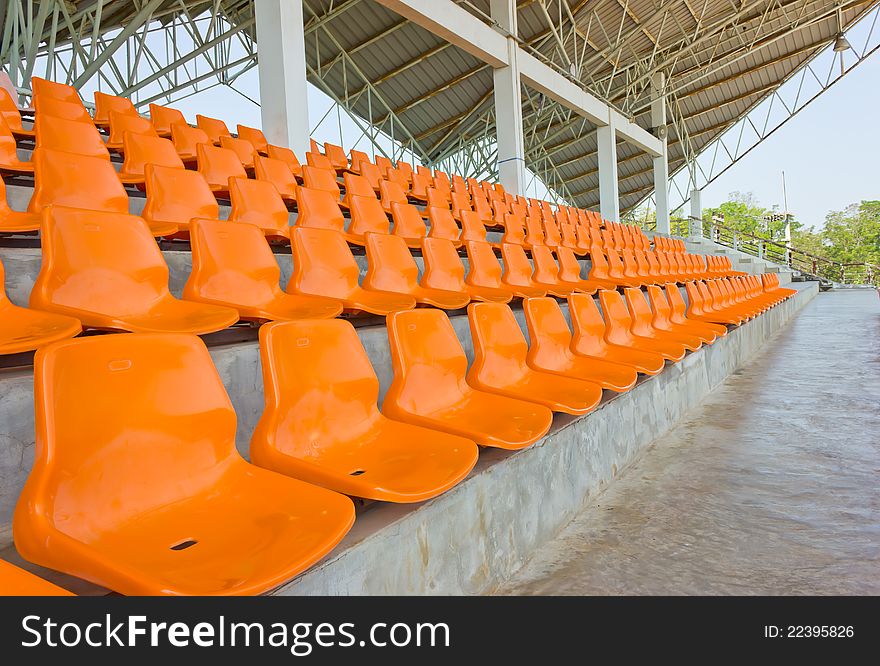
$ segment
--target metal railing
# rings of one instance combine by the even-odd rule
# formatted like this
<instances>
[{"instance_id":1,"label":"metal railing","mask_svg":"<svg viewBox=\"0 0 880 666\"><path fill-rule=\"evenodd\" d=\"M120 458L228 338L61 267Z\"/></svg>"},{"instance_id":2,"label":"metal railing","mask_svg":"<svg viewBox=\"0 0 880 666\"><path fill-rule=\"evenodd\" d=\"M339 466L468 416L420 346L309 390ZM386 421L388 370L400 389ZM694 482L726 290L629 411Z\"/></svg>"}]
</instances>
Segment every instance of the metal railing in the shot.
<instances>
[{"instance_id":1,"label":"metal railing","mask_svg":"<svg viewBox=\"0 0 880 666\"><path fill-rule=\"evenodd\" d=\"M781 242L768 239L723 225L715 220L710 221L691 218L693 225L688 231L699 229L702 236L720 245L775 263L787 266L806 275L836 283L852 285L867 285L880 286L880 267L866 262L846 263L820 256L792 247ZM688 232L680 235L690 235Z\"/></svg>"}]
</instances>

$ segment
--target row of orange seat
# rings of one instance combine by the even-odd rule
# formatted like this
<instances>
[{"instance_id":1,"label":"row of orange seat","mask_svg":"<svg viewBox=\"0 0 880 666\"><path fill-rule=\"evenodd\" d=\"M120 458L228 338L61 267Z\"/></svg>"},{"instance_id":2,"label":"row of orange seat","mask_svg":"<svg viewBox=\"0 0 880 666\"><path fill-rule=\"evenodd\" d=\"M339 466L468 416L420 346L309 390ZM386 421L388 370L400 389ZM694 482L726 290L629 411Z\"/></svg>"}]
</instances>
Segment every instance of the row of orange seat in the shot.
<instances>
[{"instance_id":1,"label":"row of orange seat","mask_svg":"<svg viewBox=\"0 0 880 666\"><path fill-rule=\"evenodd\" d=\"M530 297L523 302L530 343L525 338L508 305L476 302L467 308L475 359L471 367L447 316L436 308L393 312L387 321L394 376L381 410L377 407L378 380L355 330L344 320L275 322L260 329L265 408L251 441L251 464L244 461L235 450L235 414L204 344L194 336L167 333L102 336L58 342L39 351L35 359L36 453L33 469L16 508L13 529L17 549L24 558L126 594L256 594L279 586L321 558L343 538L355 519L350 496L397 502L418 502L444 492L465 478L477 460L479 446L521 449L541 439L551 426L552 411L583 415L598 406L604 387L619 392L631 389L639 373L652 374L728 331L720 322L745 321L790 296L767 276L766 282L750 277L700 283L689 315L676 285L648 287L648 301L638 289L599 292L604 319L591 295L571 294L568 300L574 335L555 299ZM47 593L46 584L4 567L0 574L24 593Z\"/></svg>"}]
</instances>

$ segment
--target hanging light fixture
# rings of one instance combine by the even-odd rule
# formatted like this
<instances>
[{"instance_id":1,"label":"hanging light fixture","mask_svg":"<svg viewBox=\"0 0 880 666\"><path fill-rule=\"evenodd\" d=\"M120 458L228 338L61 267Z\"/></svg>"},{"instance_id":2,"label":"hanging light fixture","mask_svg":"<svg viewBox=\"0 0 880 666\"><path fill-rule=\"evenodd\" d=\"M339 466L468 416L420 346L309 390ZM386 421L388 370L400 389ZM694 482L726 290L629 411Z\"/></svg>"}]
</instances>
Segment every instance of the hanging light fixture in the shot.
<instances>
[{"instance_id":1,"label":"hanging light fixture","mask_svg":"<svg viewBox=\"0 0 880 666\"><path fill-rule=\"evenodd\" d=\"M841 53L848 50L852 47L844 35L842 23L842 12L841 7L838 3L837 8L837 19L838 29L833 48L834 52Z\"/></svg>"}]
</instances>

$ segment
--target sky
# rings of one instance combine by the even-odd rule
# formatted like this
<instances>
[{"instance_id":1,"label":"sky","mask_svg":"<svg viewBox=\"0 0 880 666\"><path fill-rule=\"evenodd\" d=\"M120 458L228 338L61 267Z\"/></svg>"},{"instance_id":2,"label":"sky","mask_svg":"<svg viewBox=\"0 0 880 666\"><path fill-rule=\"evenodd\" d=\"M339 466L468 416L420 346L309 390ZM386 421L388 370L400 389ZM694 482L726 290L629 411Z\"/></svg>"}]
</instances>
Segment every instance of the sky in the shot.
<instances>
[{"instance_id":1,"label":"sky","mask_svg":"<svg viewBox=\"0 0 880 666\"><path fill-rule=\"evenodd\" d=\"M786 177L788 208L806 226L822 227L827 213L866 199L880 199L880 61L876 53L849 73L703 190L702 203L705 208L715 206L727 200L732 192L752 192L761 206L783 210L782 170ZM260 110L251 99L259 99L257 71L253 69L235 82L243 96L221 85L173 103L192 121L198 112L222 118L234 129L235 123L260 126ZM318 125L332 105L330 98L309 84L309 111L315 140L341 144L348 150L355 146L370 153L370 147L352 121L333 111ZM547 190L534 185L527 194L543 197Z\"/></svg>"}]
</instances>

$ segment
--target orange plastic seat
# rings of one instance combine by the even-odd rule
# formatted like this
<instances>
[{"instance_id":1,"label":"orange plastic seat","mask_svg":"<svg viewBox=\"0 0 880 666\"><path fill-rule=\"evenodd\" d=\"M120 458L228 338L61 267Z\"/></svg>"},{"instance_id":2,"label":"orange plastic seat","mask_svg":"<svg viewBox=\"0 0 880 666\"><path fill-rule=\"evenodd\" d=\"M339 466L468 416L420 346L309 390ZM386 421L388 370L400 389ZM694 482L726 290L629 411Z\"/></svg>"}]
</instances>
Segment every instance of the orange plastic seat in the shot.
<instances>
[{"instance_id":1,"label":"orange plastic seat","mask_svg":"<svg viewBox=\"0 0 880 666\"><path fill-rule=\"evenodd\" d=\"M761 285L766 293L777 294L785 298L789 298L799 292L795 289L783 288L780 284L778 274L765 273L761 275Z\"/></svg>"},{"instance_id":2,"label":"orange plastic seat","mask_svg":"<svg viewBox=\"0 0 880 666\"><path fill-rule=\"evenodd\" d=\"M282 161L286 163L296 178L303 178L302 166L294 152L290 148L269 144L267 152L268 157Z\"/></svg>"},{"instance_id":3,"label":"orange plastic seat","mask_svg":"<svg viewBox=\"0 0 880 666\"><path fill-rule=\"evenodd\" d=\"M334 299L286 293L280 288L280 269L272 252L259 229L251 225L197 218L191 222L190 237L192 252L192 270L183 290L185 300L235 308L242 319L256 321L325 318L332 318L342 313L342 304Z\"/></svg>"},{"instance_id":4,"label":"orange plastic seat","mask_svg":"<svg viewBox=\"0 0 880 666\"><path fill-rule=\"evenodd\" d=\"M428 237L434 239L438 239L449 240L456 247L460 247L462 243L459 229L451 213L448 209L437 207L429 207L426 209L430 226Z\"/></svg>"},{"instance_id":5,"label":"orange plastic seat","mask_svg":"<svg viewBox=\"0 0 880 666\"><path fill-rule=\"evenodd\" d=\"M350 169L352 171L359 174L361 166L365 163L371 163L370 156L363 151L352 148L349 153Z\"/></svg>"},{"instance_id":6,"label":"orange plastic seat","mask_svg":"<svg viewBox=\"0 0 880 666\"><path fill-rule=\"evenodd\" d=\"M617 283L611 277L609 273L609 267L602 248L599 244L595 243L590 247L590 256L591 266L588 275L588 280L600 288L613 289L617 288Z\"/></svg>"},{"instance_id":7,"label":"orange plastic seat","mask_svg":"<svg viewBox=\"0 0 880 666\"><path fill-rule=\"evenodd\" d=\"M300 321L269 324L259 329L265 408L249 445L253 464L323 487L357 497L401 503L423 501L443 493L465 478L479 457L476 444L468 439L386 418L377 407L379 382L352 324L342 320L325 321Z\"/></svg>"},{"instance_id":8,"label":"orange plastic seat","mask_svg":"<svg viewBox=\"0 0 880 666\"><path fill-rule=\"evenodd\" d=\"M470 301L470 297L464 292L450 291L428 288L419 285L418 267L403 239L399 237L381 233L367 232L365 236L366 255L368 259L368 269L363 281L363 287L368 290L390 292L412 296L419 304L430 305L448 310L464 308Z\"/></svg>"},{"instance_id":9,"label":"orange plastic seat","mask_svg":"<svg viewBox=\"0 0 880 666\"><path fill-rule=\"evenodd\" d=\"M296 221L296 227L330 229L342 234L345 239L357 244L363 244L363 239L356 236L349 236L345 229L345 221L337 200L329 191L312 189L304 186L298 186L297 195L298 215Z\"/></svg>"},{"instance_id":10,"label":"orange plastic seat","mask_svg":"<svg viewBox=\"0 0 880 666\"><path fill-rule=\"evenodd\" d=\"M317 169L324 170L330 172L335 176L336 172L330 160L323 153L316 149L316 144L312 148L312 150L306 152L306 162L308 166Z\"/></svg>"},{"instance_id":11,"label":"orange plastic seat","mask_svg":"<svg viewBox=\"0 0 880 666\"><path fill-rule=\"evenodd\" d=\"M34 170L34 166L32 161L24 161L19 159L17 151L17 145L15 137L6 122L6 120L0 115L0 172L16 174L31 174Z\"/></svg>"},{"instance_id":12,"label":"orange plastic seat","mask_svg":"<svg viewBox=\"0 0 880 666\"><path fill-rule=\"evenodd\" d=\"M6 561L0 560L0 596L74 596L74 594Z\"/></svg>"},{"instance_id":13,"label":"orange plastic seat","mask_svg":"<svg viewBox=\"0 0 880 666\"><path fill-rule=\"evenodd\" d=\"M110 157L104 142L99 132L93 124L44 116L37 116L34 123L37 147L66 152L86 156L102 158L109 161Z\"/></svg>"},{"instance_id":14,"label":"orange plastic seat","mask_svg":"<svg viewBox=\"0 0 880 666\"><path fill-rule=\"evenodd\" d=\"M71 121L82 122L93 126L92 117L81 103L64 101L56 97L34 97L35 117L40 116L49 117Z\"/></svg>"},{"instance_id":15,"label":"orange plastic seat","mask_svg":"<svg viewBox=\"0 0 880 666\"><path fill-rule=\"evenodd\" d=\"M686 353L685 347L680 343L635 335L632 331L632 317L622 297L618 292L609 290L600 290L599 297L605 316L605 337L608 342L618 345L631 347L639 350L653 352L671 361L676 362L682 360Z\"/></svg>"},{"instance_id":16,"label":"orange plastic seat","mask_svg":"<svg viewBox=\"0 0 880 666\"><path fill-rule=\"evenodd\" d=\"M564 285L573 287L575 291L579 291L592 294L598 290L599 286L587 279L581 278L581 268L580 263L574 251L570 248L560 245L556 250L556 254L559 261L559 281Z\"/></svg>"},{"instance_id":17,"label":"orange plastic seat","mask_svg":"<svg viewBox=\"0 0 880 666\"><path fill-rule=\"evenodd\" d=\"M380 180L380 202L387 215L392 215L392 205L394 202L403 203L408 203L408 198L402 187L397 183L386 180Z\"/></svg>"},{"instance_id":18,"label":"orange plastic seat","mask_svg":"<svg viewBox=\"0 0 880 666\"><path fill-rule=\"evenodd\" d=\"M206 181L212 192L222 195L228 194L230 178L247 178L247 174L237 154L232 150L207 144L199 144L197 148L198 171Z\"/></svg>"},{"instance_id":19,"label":"orange plastic seat","mask_svg":"<svg viewBox=\"0 0 880 666\"><path fill-rule=\"evenodd\" d=\"M181 124L186 125L186 121L182 112L176 109L151 103L149 106L150 118L153 124L155 131L162 137L170 138L172 135L172 126L175 124Z\"/></svg>"},{"instance_id":20,"label":"orange plastic seat","mask_svg":"<svg viewBox=\"0 0 880 666\"><path fill-rule=\"evenodd\" d=\"M40 215L29 212L15 211L10 208L7 200L6 187L2 177L0 177L0 233L15 233L40 230Z\"/></svg>"},{"instance_id":21,"label":"orange plastic seat","mask_svg":"<svg viewBox=\"0 0 880 666\"><path fill-rule=\"evenodd\" d=\"M32 128L25 128L22 123L22 116L15 99L12 94L4 88L0 86L0 115L6 123L10 130L15 136L22 137L32 137L34 133Z\"/></svg>"},{"instance_id":22,"label":"orange plastic seat","mask_svg":"<svg viewBox=\"0 0 880 666\"><path fill-rule=\"evenodd\" d=\"M310 189L325 191L332 195L338 205L340 202L341 191L335 173L332 169L326 169L310 165L302 167L303 172L304 186Z\"/></svg>"},{"instance_id":23,"label":"orange plastic seat","mask_svg":"<svg viewBox=\"0 0 880 666\"><path fill-rule=\"evenodd\" d=\"M268 155L268 142L262 130L237 123L237 130L238 138L249 142L260 155Z\"/></svg>"},{"instance_id":24,"label":"orange plastic seat","mask_svg":"<svg viewBox=\"0 0 880 666\"><path fill-rule=\"evenodd\" d=\"M574 291L579 291L578 283L564 283L559 278L559 268L549 247L544 245L534 245L531 250L534 267L534 282L546 290L548 294L564 298Z\"/></svg>"},{"instance_id":25,"label":"orange plastic seat","mask_svg":"<svg viewBox=\"0 0 880 666\"><path fill-rule=\"evenodd\" d=\"M529 366L539 371L588 381L599 387L618 392L624 392L632 388L637 380L637 372L634 368L594 356L577 354L572 348L572 335L560 306L554 299L545 297L524 300L524 313L531 343L526 360Z\"/></svg>"},{"instance_id":26,"label":"orange plastic seat","mask_svg":"<svg viewBox=\"0 0 880 666\"><path fill-rule=\"evenodd\" d=\"M421 242L427 233L425 222L422 215L416 207L411 204L395 202L392 205L393 235L401 237L409 247L418 248L421 246Z\"/></svg>"},{"instance_id":27,"label":"orange plastic seat","mask_svg":"<svg viewBox=\"0 0 880 666\"><path fill-rule=\"evenodd\" d=\"M120 182L127 184L145 184L145 171L146 165L151 164L172 168L183 169L184 165L173 145L169 139L126 132L123 136L123 150L124 160L118 175Z\"/></svg>"},{"instance_id":28,"label":"orange plastic seat","mask_svg":"<svg viewBox=\"0 0 880 666\"><path fill-rule=\"evenodd\" d=\"M673 324L682 325L698 324L702 327L706 328L720 337L726 335L728 331L726 326L722 324L714 323L704 320L692 319L688 317L686 313L687 307L681 294L675 283L668 283L665 290L668 301L671 308L670 320Z\"/></svg>"},{"instance_id":29,"label":"orange plastic seat","mask_svg":"<svg viewBox=\"0 0 880 666\"><path fill-rule=\"evenodd\" d=\"M503 286L511 290L515 296L522 298L541 297L546 295L546 289L536 284L532 278L533 268L521 245L508 243L503 243L501 248L504 270L501 280Z\"/></svg>"},{"instance_id":30,"label":"orange plastic seat","mask_svg":"<svg viewBox=\"0 0 880 666\"><path fill-rule=\"evenodd\" d=\"M168 291L168 267L144 220L132 215L51 206L44 214L42 228L42 265L30 297L31 307L76 317L86 327L137 332L180 332L202 334L223 329L239 321L238 313L232 309L177 300Z\"/></svg>"},{"instance_id":31,"label":"orange plastic seat","mask_svg":"<svg viewBox=\"0 0 880 666\"><path fill-rule=\"evenodd\" d=\"M689 321L685 323L673 323L672 318L672 308L661 287L651 284L647 289L648 296L652 312L652 325L659 330L685 334L697 337L702 343L711 344L717 339L718 333L710 326L699 322Z\"/></svg>"},{"instance_id":32,"label":"orange plastic seat","mask_svg":"<svg viewBox=\"0 0 880 666\"><path fill-rule=\"evenodd\" d=\"M351 207L351 199L355 196L376 198L375 192L367 179L352 172L346 171L343 176L345 194L341 203L343 207Z\"/></svg>"},{"instance_id":33,"label":"orange plastic seat","mask_svg":"<svg viewBox=\"0 0 880 666\"><path fill-rule=\"evenodd\" d=\"M124 149L124 135L130 133L148 137L159 138L150 120L141 117L137 115L132 115L111 111L110 114L110 133L106 145L108 149L119 151Z\"/></svg>"},{"instance_id":34,"label":"orange plastic seat","mask_svg":"<svg viewBox=\"0 0 880 666\"><path fill-rule=\"evenodd\" d=\"M246 595L264 593L287 581L328 553L351 528L355 507L345 496L264 470L243 460L235 448L236 417L231 403L204 343L195 336L142 334L93 337L60 343L38 353L35 361L36 442L35 463L15 510L13 526L16 547L26 560L63 571L127 595Z\"/></svg>"},{"instance_id":35,"label":"orange plastic seat","mask_svg":"<svg viewBox=\"0 0 880 666\"><path fill-rule=\"evenodd\" d=\"M487 239L486 229L478 213L471 210L460 210L460 219L462 229L460 239L466 242L472 241L490 244L492 247L499 245L496 243L490 243Z\"/></svg>"},{"instance_id":36,"label":"orange plastic seat","mask_svg":"<svg viewBox=\"0 0 880 666\"><path fill-rule=\"evenodd\" d=\"M641 350L628 346L610 343L606 338L606 325L592 296L581 293L573 293L568 297L569 309L573 331L570 347L575 354L627 366L642 374L651 375L659 374L665 366L665 360L661 355L655 352Z\"/></svg>"},{"instance_id":37,"label":"orange plastic seat","mask_svg":"<svg viewBox=\"0 0 880 666\"><path fill-rule=\"evenodd\" d=\"M79 320L58 314L21 307L14 304L7 297L4 286L5 274L2 262L0 262L0 354L13 354L33 350L57 341L78 335L82 329Z\"/></svg>"},{"instance_id":38,"label":"orange plastic seat","mask_svg":"<svg viewBox=\"0 0 880 666\"><path fill-rule=\"evenodd\" d=\"M63 101L70 102L82 105L82 101L77 91L73 86L48 80L35 76L31 78L31 89L34 97L51 97L59 99Z\"/></svg>"},{"instance_id":39,"label":"orange plastic seat","mask_svg":"<svg viewBox=\"0 0 880 666\"><path fill-rule=\"evenodd\" d=\"M341 301L347 311L364 311L380 315L415 307L416 301L412 296L388 292L364 289L358 285L359 268L342 234L335 230L297 226L291 229L291 244L294 257L294 270L287 287L288 293L327 297Z\"/></svg>"},{"instance_id":40,"label":"orange plastic seat","mask_svg":"<svg viewBox=\"0 0 880 666\"><path fill-rule=\"evenodd\" d=\"M150 164L145 167L146 201L141 215L153 229L163 224L170 225L181 231L186 231L193 218L208 218L215 219L219 217L219 207L215 198L203 177L197 172L189 170Z\"/></svg>"},{"instance_id":41,"label":"orange plastic seat","mask_svg":"<svg viewBox=\"0 0 880 666\"><path fill-rule=\"evenodd\" d=\"M180 157L185 163L195 163L197 160L197 147L202 144L206 144L211 143L207 134L201 129L190 126L184 123L173 123L171 126L171 132L172 142Z\"/></svg>"},{"instance_id":42,"label":"orange plastic seat","mask_svg":"<svg viewBox=\"0 0 880 666\"><path fill-rule=\"evenodd\" d=\"M351 220L348 230L349 239L360 245L365 245L364 235L369 232L384 234L389 234L389 220L381 204L373 195L368 196L354 196L350 198L351 205L350 212Z\"/></svg>"},{"instance_id":43,"label":"orange plastic seat","mask_svg":"<svg viewBox=\"0 0 880 666\"><path fill-rule=\"evenodd\" d=\"M137 112L131 100L127 98L108 94L98 91L94 92L95 109L93 120L94 124L103 127L112 126L112 114L117 113L134 117L139 117Z\"/></svg>"},{"instance_id":44,"label":"orange plastic seat","mask_svg":"<svg viewBox=\"0 0 880 666\"><path fill-rule=\"evenodd\" d=\"M567 376L561 376L535 369L527 363L528 346L513 313L507 305L495 303L473 303L468 308L469 325L474 346L474 361L467 375L467 382L476 389L544 405L553 411L577 415L585 414L593 410L602 399L602 389L598 384Z\"/></svg>"},{"instance_id":45,"label":"orange plastic seat","mask_svg":"<svg viewBox=\"0 0 880 666\"><path fill-rule=\"evenodd\" d=\"M324 142L325 155L335 170L340 173L349 169L349 160L342 147L328 142Z\"/></svg>"},{"instance_id":46,"label":"orange plastic seat","mask_svg":"<svg viewBox=\"0 0 880 666\"><path fill-rule=\"evenodd\" d=\"M221 136L232 136L224 121L219 119L197 114L196 117L196 123L197 127L205 132L208 136L210 143L219 146Z\"/></svg>"},{"instance_id":47,"label":"orange plastic seat","mask_svg":"<svg viewBox=\"0 0 880 666\"><path fill-rule=\"evenodd\" d=\"M552 423L552 412L545 406L472 388L466 381L467 359L448 318L443 312L432 308L405 312L397 312L389 316L387 322L394 377L383 402L383 412L390 418L439 430L471 439L480 445L508 449L522 449L539 440L549 429Z\"/></svg>"},{"instance_id":48,"label":"orange plastic seat","mask_svg":"<svg viewBox=\"0 0 880 666\"><path fill-rule=\"evenodd\" d=\"M239 177L229 179L229 190L231 203L230 222L241 222L256 226L268 237L289 239L289 212L280 195L272 183L268 182Z\"/></svg>"},{"instance_id":49,"label":"orange plastic seat","mask_svg":"<svg viewBox=\"0 0 880 666\"><path fill-rule=\"evenodd\" d=\"M637 336L657 340L662 342L666 341L676 343L691 351L695 351L703 345L700 337L693 334L672 331L656 328L653 324L653 314L640 289L627 288L624 292L625 299L632 317L631 332Z\"/></svg>"},{"instance_id":50,"label":"orange plastic seat","mask_svg":"<svg viewBox=\"0 0 880 666\"><path fill-rule=\"evenodd\" d=\"M295 177L285 162L257 154L254 159L254 171L256 180L269 182L274 186L286 204L296 204L296 193L298 185Z\"/></svg>"},{"instance_id":51,"label":"orange plastic seat","mask_svg":"<svg viewBox=\"0 0 880 666\"><path fill-rule=\"evenodd\" d=\"M254 158L257 153L254 145L247 140L224 135L220 137L220 147L224 149L230 150L235 153L242 166L247 170L252 170L254 167Z\"/></svg>"},{"instance_id":52,"label":"orange plastic seat","mask_svg":"<svg viewBox=\"0 0 880 666\"><path fill-rule=\"evenodd\" d=\"M466 241L465 246L468 258L469 268L465 281L468 288L478 290L472 295L478 300L486 300L505 303L511 300L514 290L506 286L502 281L502 268L495 255L492 247L489 243L477 241ZM480 298L476 295L479 291L491 296L491 298Z\"/></svg>"}]
</instances>

